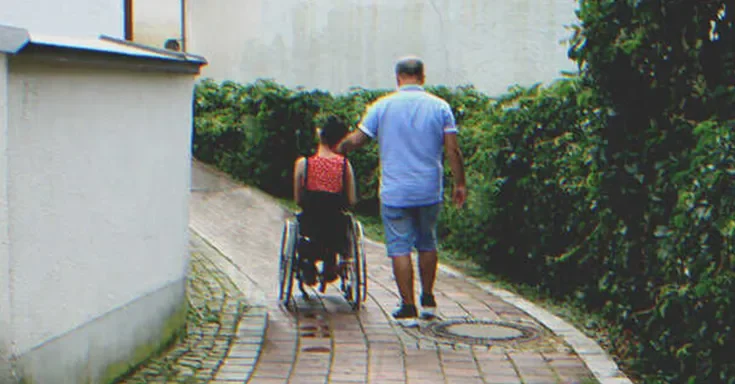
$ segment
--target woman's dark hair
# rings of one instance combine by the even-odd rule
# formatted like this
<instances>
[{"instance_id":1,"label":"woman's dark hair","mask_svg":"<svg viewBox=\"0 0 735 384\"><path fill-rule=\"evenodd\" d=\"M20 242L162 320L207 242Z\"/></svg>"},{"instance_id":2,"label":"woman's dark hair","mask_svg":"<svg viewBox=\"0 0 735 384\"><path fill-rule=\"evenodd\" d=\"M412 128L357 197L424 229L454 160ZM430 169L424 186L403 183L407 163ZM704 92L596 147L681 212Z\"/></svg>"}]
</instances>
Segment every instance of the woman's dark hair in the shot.
<instances>
[{"instance_id":1,"label":"woman's dark hair","mask_svg":"<svg viewBox=\"0 0 735 384\"><path fill-rule=\"evenodd\" d=\"M346 123L337 116L329 116L323 124L322 123L320 138L322 142L330 147L337 145L348 133L348 128Z\"/></svg>"}]
</instances>

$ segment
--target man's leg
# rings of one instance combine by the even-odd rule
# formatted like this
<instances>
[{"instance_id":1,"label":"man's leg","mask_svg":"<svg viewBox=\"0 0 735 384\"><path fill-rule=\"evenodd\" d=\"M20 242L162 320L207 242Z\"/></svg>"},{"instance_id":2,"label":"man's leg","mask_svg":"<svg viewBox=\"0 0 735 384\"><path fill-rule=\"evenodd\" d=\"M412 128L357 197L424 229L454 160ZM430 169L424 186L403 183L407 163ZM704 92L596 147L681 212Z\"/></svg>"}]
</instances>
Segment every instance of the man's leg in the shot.
<instances>
[{"instance_id":1,"label":"man's leg","mask_svg":"<svg viewBox=\"0 0 735 384\"><path fill-rule=\"evenodd\" d=\"M414 286L413 265L411 259L410 254L397 256L392 256L393 271L396 282L403 304L411 305L415 305L414 292Z\"/></svg>"},{"instance_id":2,"label":"man's leg","mask_svg":"<svg viewBox=\"0 0 735 384\"><path fill-rule=\"evenodd\" d=\"M436 225L441 207L440 203L435 205L420 207L418 214L418 229L416 245L419 251L419 267L422 290L421 297L422 317L434 317L436 309L436 304L433 292L436 275L438 259L436 232Z\"/></svg>"},{"instance_id":3,"label":"man's leg","mask_svg":"<svg viewBox=\"0 0 735 384\"><path fill-rule=\"evenodd\" d=\"M415 303L413 285L413 267L410 255L415 239L414 221L408 209L391 207L381 206L381 216L384 224L387 253L392 260L393 270L394 275L401 299L401 304L397 310L393 312L393 316L396 321L405 326L415 326L417 314Z\"/></svg>"},{"instance_id":4,"label":"man's leg","mask_svg":"<svg viewBox=\"0 0 735 384\"><path fill-rule=\"evenodd\" d=\"M438 260L438 253L436 249L432 251L419 251L419 267L422 290L422 293L433 294L434 282L435 282Z\"/></svg>"}]
</instances>

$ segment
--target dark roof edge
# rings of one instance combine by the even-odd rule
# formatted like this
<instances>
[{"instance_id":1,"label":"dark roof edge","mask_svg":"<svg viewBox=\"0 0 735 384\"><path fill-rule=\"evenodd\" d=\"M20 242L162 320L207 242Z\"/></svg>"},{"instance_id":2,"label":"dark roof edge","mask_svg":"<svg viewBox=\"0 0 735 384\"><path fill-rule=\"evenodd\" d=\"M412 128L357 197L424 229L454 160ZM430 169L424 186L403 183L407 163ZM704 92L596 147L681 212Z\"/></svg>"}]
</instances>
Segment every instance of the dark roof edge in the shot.
<instances>
[{"instance_id":1,"label":"dark roof edge","mask_svg":"<svg viewBox=\"0 0 735 384\"><path fill-rule=\"evenodd\" d=\"M100 46L74 38L64 41L67 37L59 36L62 40L58 40L54 37L37 36L22 28L0 24L0 53L16 55L22 55L32 47L31 51L37 52L37 48L49 49L54 48L64 48L64 50L51 49L56 52L65 51L84 51L115 56L126 56L137 57L144 60L151 60L155 62L167 61L185 63L192 65L204 66L208 64L207 60L202 56L154 47L105 35L99 35L98 40L88 39L92 41L102 42L110 46L109 50ZM116 50L114 46L120 47Z\"/></svg>"},{"instance_id":2,"label":"dark roof edge","mask_svg":"<svg viewBox=\"0 0 735 384\"><path fill-rule=\"evenodd\" d=\"M15 54L27 45L30 41L30 34L26 29L10 26L0 24L0 53Z\"/></svg>"},{"instance_id":3,"label":"dark roof edge","mask_svg":"<svg viewBox=\"0 0 735 384\"><path fill-rule=\"evenodd\" d=\"M142 44L106 35L100 35L100 40L106 41L122 45L136 48L158 54L172 56L180 60L184 60L199 63L204 65L208 64L207 60L202 56L181 52L157 48Z\"/></svg>"},{"instance_id":4,"label":"dark roof edge","mask_svg":"<svg viewBox=\"0 0 735 384\"><path fill-rule=\"evenodd\" d=\"M108 68L132 70L138 72L163 72L193 74L199 74L202 64L198 62L168 59L161 57L149 57L133 55L117 54L96 50L77 49L70 47L49 46L29 44L20 54L11 56L10 60L22 66L31 63L47 63L55 65L66 65L70 64L94 68Z\"/></svg>"}]
</instances>

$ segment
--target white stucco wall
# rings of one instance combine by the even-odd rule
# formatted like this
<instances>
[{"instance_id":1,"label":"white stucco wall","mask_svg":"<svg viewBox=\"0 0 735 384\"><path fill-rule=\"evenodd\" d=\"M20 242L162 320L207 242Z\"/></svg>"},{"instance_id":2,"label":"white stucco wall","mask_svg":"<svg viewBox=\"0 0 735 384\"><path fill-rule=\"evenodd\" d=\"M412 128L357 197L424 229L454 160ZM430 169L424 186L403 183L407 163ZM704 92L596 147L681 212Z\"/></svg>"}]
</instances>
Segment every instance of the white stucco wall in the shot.
<instances>
[{"instance_id":1,"label":"white stucco wall","mask_svg":"<svg viewBox=\"0 0 735 384\"><path fill-rule=\"evenodd\" d=\"M11 318L9 268L10 263L8 229L7 170L7 57L4 53L0 53L0 383L10 382L10 361L12 332L10 320Z\"/></svg>"},{"instance_id":2,"label":"white stucco wall","mask_svg":"<svg viewBox=\"0 0 735 384\"><path fill-rule=\"evenodd\" d=\"M163 49L166 40L171 39L181 39L181 0L135 0L134 4L133 19L133 41Z\"/></svg>"},{"instance_id":3,"label":"white stucco wall","mask_svg":"<svg viewBox=\"0 0 735 384\"><path fill-rule=\"evenodd\" d=\"M124 33L124 19L123 4L121 0L0 0L0 24L9 25L27 29L33 33L55 35L96 37L103 34L122 38Z\"/></svg>"},{"instance_id":4,"label":"white stucco wall","mask_svg":"<svg viewBox=\"0 0 735 384\"><path fill-rule=\"evenodd\" d=\"M407 54L415 54L425 58L428 80L430 84L461 85L471 83L480 89L491 94L503 93L512 84L530 85L539 81L547 82L559 77L560 70L574 70L576 65L567 58L567 48L559 43L571 35L564 27L576 21L577 0L325 0L319 1L297 0L198 0L187 2L187 48L208 58L209 64L203 71L202 76L222 80L229 79L241 82L250 82L260 77L273 78L286 85L325 89L334 92L342 92L353 86L376 88L391 88L395 86L393 66L396 59Z\"/></svg>"},{"instance_id":5,"label":"white stucco wall","mask_svg":"<svg viewBox=\"0 0 735 384\"><path fill-rule=\"evenodd\" d=\"M191 76L35 65L10 61L9 102L8 197L12 203L9 208L12 321L19 355L60 336L186 276L188 210L187 206L190 178Z\"/></svg>"}]
</instances>

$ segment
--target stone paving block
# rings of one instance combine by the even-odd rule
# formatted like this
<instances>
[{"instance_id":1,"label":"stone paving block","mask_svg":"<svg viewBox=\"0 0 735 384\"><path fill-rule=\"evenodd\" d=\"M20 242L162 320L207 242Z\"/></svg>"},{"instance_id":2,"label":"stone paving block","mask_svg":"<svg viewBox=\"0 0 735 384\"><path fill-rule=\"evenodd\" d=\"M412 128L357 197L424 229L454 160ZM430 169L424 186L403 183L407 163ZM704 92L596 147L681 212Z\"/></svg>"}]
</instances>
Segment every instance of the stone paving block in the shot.
<instances>
[{"instance_id":1,"label":"stone paving block","mask_svg":"<svg viewBox=\"0 0 735 384\"><path fill-rule=\"evenodd\" d=\"M258 360L258 364L263 364L264 366L268 365L277 364L290 364L296 359L293 353L290 354L270 355L265 356L261 355Z\"/></svg>"},{"instance_id":2,"label":"stone paving block","mask_svg":"<svg viewBox=\"0 0 735 384\"><path fill-rule=\"evenodd\" d=\"M250 384L283 384L287 383L286 379L280 378L255 377L254 377L247 383Z\"/></svg>"},{"instance_id":3,"label":"stone paving block","mask_svg":"<svg viewBox=\"0 0 735 384\"><path fill-rule=\"evenodd\" d=\"M239 344L235 342L230 349L227 355L228 358L246 358L255 359L259 356L260 352L260 346L255 344Z\"/></svg>"},{"instance_id":4,"label":"stone paving block","mask_svg":"<svg viewBox=\"0 0 735 384\"><path fill-rule=\"evenodd\" d=\"M377 383L398 382L405 383L406 379L406 376L404 372L394 372L386 371L388 372L370 373L368 375L368 381L371 383Z\"/></svg>"},{"instance_id":5,"label":"stone paving block","mask_svg":"<svg viewBox=\"0 0 735 384\"><path fill-rule=\"evenodd\" d=\"M256 364L256 358L245 358L229 356L224 360L223 365L229 366L252 367Z\"/></svg>"},{"instance_id":6,"label":"stone paving block","mask_svg":"<svg viewBox=\"0 0 735 384\"><path fill-rule=\"evenodd\" d=\"M481 373L479 372L477 367L471 367L467 366L461 367L452 366L448 365L443 367L443 371L445 375L449 376L460 377L481 377Z\"/></svg>"},{"instance_id":7,"label":"stone paving block","mask_svg":"<svg viewBox=\"0 0 735 384\"><path fill-rule=\"evenodd\" d=\"M239 382L241 383L244 381L240 380L234 381L224 380L214 379L210 381L202 381L210 384L231 384Z\"/></svg>"},{"instance_id":8,"label":"stone paving block","mask_svg":"<svg viewBox=\"0 0 735 384\"><path fill-rule=\"evenodd\" d=\"M329 369L331 365L331 361L328 359L307 359L300 358L296 362L294 369L299 370L317 370L321 371Z\"/></svg>"},{"instance_id":9,"label":"stone paving block","mask_svg":"<svg viewBox=\"0 0 735 384\"><path fill-rule=\"evenodd\" d=\"M301 379L306 378L321 378L321 381L325 381L329 373L328 369L322 369L314 368L310 369L306 368L302 368L300 369L296 368L293 372L292 378L297 378Z\"/></svg>"},{"instance_id":10,"label":"stone paving block","mask_svg":"<svg viewBox=\"0 0 735 384\"><path fill-rule=\"evenodd\" d=\"M474 384L483 384L485 383L482 377L478 377L456 376L446 375L446 379L448 383ZM549 383L547 384L553 384L553 382Z\"/></svg>"},{"instance_id":11,"label":"stone paving block","mask_svg":"<svg viewBox=\"0 0 735 384\"><path fill-rule=\"evenodd\" d=\"M262 342L262 335L253 335L251 336L239 336L235 339L235 343L238 344L251 344L260 345Z\"/></svg>"},{"instance_id":12,"label":"stone paving block","mask_svg":"<svg viewBox=\"0 0 735 384\"><path fill-rule=\"evenodd\" d=\"M487 384L522 384L521 380L518 376L514 374L515 375L501 376L495 376L497 375L489 376L485 376L483 381ZM564 382L562 384L568 384L570 383ZM551 382L555 384L555 382ZM552 383L547 383L550 384Z\"/></svg>"},{"instance_id":13,"label":"stone paving block","mask_svg":"<svg viewBox=\"0 0 735 384\"><path fill-rule=\"evenodd\" d=\"M478 363L480 370L486 374L493 374L499 372L510 372L515 374L515 368L513 364L509 361L491 361L487 362L482 362Z\"/></svg>"},{"instance_id":14,"label":"stone paving block","mask_svg":"<svg viewBox=\"0 0 735 384\"><path fill-rule=\"evenodd\" d=\"M213 379L216 381L244 382L247 377L251 372L242 372L226 371L220 370Z\"/></svg>"},{"instance_id":15,"label":"stone paving block","mask_svg":"<svg viewBox=\"0 0 735 384\"><path fill-rule=\"evenodd\" d=\"M286 377L290 374L292 367L292 363L280 363L265 365L257 364L253 375L263 376L266 375L270 377Z\"/></svg>"},{"instance_id":16,"label":"stone paving block","mask_svg":"<svg viewBox=\"0 0 735 384\"><path fill-rule=\"evenodd\" d=\"M346 356L335 355L333 362L333 369L336 369L344 367L359 368L363 368L367 367L368 363L366 356L353 358L345 357Z\"/></svg>"},{"instance_id":17,"label":"stone paving block","mask_svg":"<svg viewBox=\"0 0 735 384\"><path fill-rule=\"evenodd\" d=\"M407 373L407 381L410 383L445 383L445 376L442 374L420 373Z\"/></svg>"},{"instance_id":18,"label":"stone paving block","mask_svg":"<svg viewBox=\"0 0 735 384\"><path fill-rule=\"evenodd\" d=\"M326 375L299 375L291 378L288 384L309 384L322 383L326 382Z\"/></svg>"},{"instance_id":19,"label":"stone paving block","mask_svg":"<svg viewBox=\"0 0 735 384\"><path fill-rule=\"evenodd\" d=\"M367 355L368 347L364 343L354 342L345 342L341 343L337 343L335 346L335 352L341 354L356 354Z\"/></svg>"},{"instance_id":20,"label":"stone paving block","mask_svg":"<svg viewBox=\"0 0 735 384\"><path fill-rule=\"evenodd\" d=\"M250 382L257 382L263 379L274 380L279 380L284 383L288 382L289 372L283 372L261 371L254 371L250 377Z\"/></svg>"},{"instance_id":21,"label":"stone paving block","mask_svg":"<svg viewBox=\"0 0 735 384\"><path fill-rule=\"evenodd\" d=\"M250 374L253 370L254 366L252 364L242 365L232 364L228 359L219 367L218 373L222 373L226 372L229 373L246 374L244 375Z\"/></svg>"}]
</instances>

